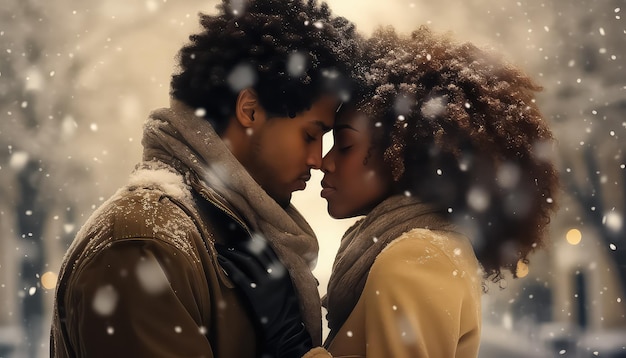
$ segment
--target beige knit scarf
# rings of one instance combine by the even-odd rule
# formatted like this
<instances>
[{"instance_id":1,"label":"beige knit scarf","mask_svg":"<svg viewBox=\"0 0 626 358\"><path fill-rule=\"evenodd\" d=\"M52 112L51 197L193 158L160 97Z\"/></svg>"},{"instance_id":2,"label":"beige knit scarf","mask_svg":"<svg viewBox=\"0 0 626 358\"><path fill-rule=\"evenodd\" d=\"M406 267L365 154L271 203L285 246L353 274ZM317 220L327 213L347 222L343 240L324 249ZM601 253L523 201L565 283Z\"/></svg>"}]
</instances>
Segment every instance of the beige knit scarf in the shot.
<instances>
[{"instance_id":1,"label":"beige knit scarf","mask_svg":"<svg viewBox=\"0 0 626 358\"><path fill-rule=\"evenodd\" d=\"M380 252L390 243L404 233L416 228L426 228L434 230L447 230L452 228L433 208L421 202L415 197L400 195L388 198L377 206L364 218L358 221L346 231L341 241L340 247L335 259L326 295L323 300L323 305L328 311L327 317L330 331L325 343L328 346L352 311L360 297L366 282L369 270Z\"/></svg>"},{"instance_id":2,"label":"beige knit scarf","mask_svg":"<svg viewBox=\"0 0 626 358\"><path fill-rule=\"evenodd\" d=\"M253 232L260 234L268 241L288 270L298 295L304 321L315 345L321 344L321 309L317 283L311 271L316 262L319 248L314 232L298 211L292 205L284 209L262 189L233 155L207 120L196 116L193 109L173 99L170 108L155 110L145 124L143 141L145 161L160 160L166 163L182 162L183 170L189 170L200 179L200 183L224 198L235 212L243 218Z\"/></svg>"}]
</instances>

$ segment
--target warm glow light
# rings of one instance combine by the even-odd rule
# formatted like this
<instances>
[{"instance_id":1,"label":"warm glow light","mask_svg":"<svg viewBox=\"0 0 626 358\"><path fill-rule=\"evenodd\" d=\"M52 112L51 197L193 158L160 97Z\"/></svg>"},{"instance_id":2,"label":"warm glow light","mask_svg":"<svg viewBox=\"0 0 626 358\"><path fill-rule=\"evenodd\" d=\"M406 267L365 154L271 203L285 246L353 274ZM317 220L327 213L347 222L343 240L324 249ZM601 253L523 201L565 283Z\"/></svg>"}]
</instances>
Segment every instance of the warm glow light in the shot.
<instances>
[{"instance_id":1,"label":"warm glow light","mask_svg":"<svg viewBox=\"0 0 626 358\"><path fill-rule=\"evenodd\" d=\"M528 265L521 260L518 260L517 264L516 273L517 277L522 278L528 275L529 271L529 269Z\"/></svg>"},{"instance_id":2,"label":"warm glow light","mask_svg":"<svg viewBox=\"0 0 626 358\"><path fill-rule=\"evenodd\" d=\"M41 276L41 283L44 289L53 289L56 287L57 279L57 274L54 273L50 271L48 271Z\"/></svg>"},{"instance_id":3,"label":"warm glow light","mask_svg":"<svg viewBox=\"0 0 626 358\"><path fill-rule=\"evenodd\" d=\"M582 233L577 229L571 229L567 232L566 237L566 239L569 244L573 245L577 245L581 242L582 238Z\"/></svg>"}]
</instances>

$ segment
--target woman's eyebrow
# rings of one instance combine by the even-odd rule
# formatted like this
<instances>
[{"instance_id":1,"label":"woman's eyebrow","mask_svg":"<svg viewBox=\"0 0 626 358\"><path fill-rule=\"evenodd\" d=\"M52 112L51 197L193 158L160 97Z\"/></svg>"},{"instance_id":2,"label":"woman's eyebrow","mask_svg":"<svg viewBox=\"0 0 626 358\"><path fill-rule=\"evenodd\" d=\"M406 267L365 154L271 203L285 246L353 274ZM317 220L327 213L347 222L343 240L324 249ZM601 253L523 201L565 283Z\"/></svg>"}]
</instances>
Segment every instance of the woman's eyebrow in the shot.
<instances>
[{"instance_id":1,"label":"woman's eyebrow","mask_svg":"<svg viewBox=\"0 0 626 358\"><path fill-rule=\"evenodd\" d=\"M359 132L358 130L348 124L337 124L339 125L335 125L333 128L334 131L338 131L346 129L349 129L354 131Z\"/></svg>"}]
</instances>

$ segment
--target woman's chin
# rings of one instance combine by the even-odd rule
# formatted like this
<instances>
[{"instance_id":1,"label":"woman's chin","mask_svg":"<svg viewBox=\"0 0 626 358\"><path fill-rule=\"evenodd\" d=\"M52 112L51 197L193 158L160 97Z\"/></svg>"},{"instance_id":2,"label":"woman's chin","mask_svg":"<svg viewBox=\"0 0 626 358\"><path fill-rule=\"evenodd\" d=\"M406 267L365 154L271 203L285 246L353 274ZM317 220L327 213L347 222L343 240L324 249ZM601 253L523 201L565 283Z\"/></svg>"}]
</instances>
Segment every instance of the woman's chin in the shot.
<instances>
[{"instance_id":1,"label":"woman's chin","mask_svg":"<svg viewBox=\"0 0 626 358\"><path fill-rule=\"evenodd\" d=\"M327 211L330 216L335 219L345 219L354 217L359 215L354 213L349 210L344 209L346 208L341 208L328 202Z\"/></svg>"},{"instance_id":2,"label":"woman's chin","mask_svg":"<svg viewBox=\"0 0 626 358\"><path fill-rule=\"evenodd\" d=\"M337 208L329 202L328 201L327 210L328 213L332 218L337 219L343 219L347 217Z\"/></svg>"}]
</instances>

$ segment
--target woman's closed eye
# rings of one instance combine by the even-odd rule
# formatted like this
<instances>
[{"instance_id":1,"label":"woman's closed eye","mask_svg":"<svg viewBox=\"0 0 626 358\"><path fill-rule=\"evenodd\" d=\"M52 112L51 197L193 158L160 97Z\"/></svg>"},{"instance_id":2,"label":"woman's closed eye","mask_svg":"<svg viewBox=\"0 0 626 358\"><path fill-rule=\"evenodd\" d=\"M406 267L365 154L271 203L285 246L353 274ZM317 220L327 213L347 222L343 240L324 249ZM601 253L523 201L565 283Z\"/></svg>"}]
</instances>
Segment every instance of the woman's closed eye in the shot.
<instances>
[{"instance_id":1,"label":"woman's closed eye","mask_svg":"<svg viewBox=\"0 0 626 358\"><path fill-rule=\"evenodd\" d=\"M345 145L341 146L338 146L338 151L341 153L345 153L349 151L353 146L354 145Z\"/></svg>"}]
</instances>

